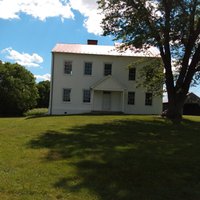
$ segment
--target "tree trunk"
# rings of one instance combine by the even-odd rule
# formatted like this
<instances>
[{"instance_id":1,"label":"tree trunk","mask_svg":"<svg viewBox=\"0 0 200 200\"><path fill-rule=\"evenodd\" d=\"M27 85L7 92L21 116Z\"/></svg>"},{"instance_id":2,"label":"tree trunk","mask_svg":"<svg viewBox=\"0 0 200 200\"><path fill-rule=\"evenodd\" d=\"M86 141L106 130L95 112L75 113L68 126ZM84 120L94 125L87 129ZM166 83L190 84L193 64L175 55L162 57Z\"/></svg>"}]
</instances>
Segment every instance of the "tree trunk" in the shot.
<instances>
[{"instance_id":1,"label":"tree trunk","mask_svg":"<svg viewBox=\"0 0 200 200\"><path fill-rule=\"evenodd\" d=\"M172 121L172 122L177 123L181 122L183 113L183 108L186 97L187 97L186 94L185 94L180 93L176 94L174 98L170 98L168 99L172 99L172 100L168 102L168 108L166 113L166 117Z\"/></svg>"},{"instance_id":2,"label":"tree trunk","mask_svg":"<svg viewBox=\"0 0 200 200\"><path fill-rule=\"evenodd\" d=\"M180 122L182 119L183 109L183 105L174 105L173 103L169 103L168 106L167 112L166 113L166 117L172 121L175 122Z\"/></svg>"}]
</instances>

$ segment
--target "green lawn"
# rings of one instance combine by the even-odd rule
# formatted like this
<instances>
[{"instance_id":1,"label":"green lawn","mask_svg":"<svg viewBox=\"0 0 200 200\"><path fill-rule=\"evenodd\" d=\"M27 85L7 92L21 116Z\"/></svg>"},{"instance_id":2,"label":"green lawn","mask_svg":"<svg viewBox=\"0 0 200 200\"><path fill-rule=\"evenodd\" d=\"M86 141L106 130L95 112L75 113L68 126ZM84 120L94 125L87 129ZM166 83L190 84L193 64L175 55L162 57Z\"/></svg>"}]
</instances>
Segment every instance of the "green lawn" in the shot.
<instances>
[{"instance_id":1,"label":"green lawn","mask_svg":"<svg viewBox=\"0 0 200 200\"><path fill-rule=\"evenodd\" d=\"M126 115L112 116L91 116L84 115L82 116L42 117L28 118L0 118L0 199L5 200L54 200L58 199L69 200L178 200L196 200L200 199L200 117L185 117L184 122L180 125L172 125L170 122L155 116L130 116Z\"/></svg>"}]
</instances>

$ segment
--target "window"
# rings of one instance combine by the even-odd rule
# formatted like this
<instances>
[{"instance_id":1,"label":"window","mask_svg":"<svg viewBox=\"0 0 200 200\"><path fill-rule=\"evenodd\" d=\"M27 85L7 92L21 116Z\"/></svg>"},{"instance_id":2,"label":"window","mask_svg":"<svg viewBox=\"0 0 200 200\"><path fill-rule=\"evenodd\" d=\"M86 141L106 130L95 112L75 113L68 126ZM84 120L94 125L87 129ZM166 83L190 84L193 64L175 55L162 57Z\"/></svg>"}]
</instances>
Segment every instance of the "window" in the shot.
<instances>
[{"instance_id":1,"label":"window","mask_svg":"<svg viewBox=\"0 0 200 200\"><path fill-rule=\"evenodd\" d=\"M70 61L65 61L64 66L64 73L66 74L70 74L71 76L72 72L72 62Z\"/></svg>"},{"instance_id":2,"label":"window","mask_svg":"<svg viewBox=\"0 0 200 200\"><path fill-rule=\"evenodd\" d=\"M90 90L83 90L83 102L85 103L89 103L90 101L90 97L91 99L90 95L91 96Z\"/></svg>"},{"instance_id":3,"label":"window","mask_svg":"<svg viewBox=\"0 0 200 200\"><path fill-rule=\"evenodd\" d=\"M129 80L135 80L136 70L136 68L130 68L129 71Z\"/></svg>"},{"instance_id":4,"label":"window","mask_svg":"<svg viewBox=\"0 0 200 200\"><path fill-rule=\"evenodd\" d=\"M63 89L63 101L66 102L70 102L71 100L70 95L71 97L71 89Z\"/></svg>"},{"instance_id":5,"label":"window","mask_svg":"<svg viewBox=\"0 0 200 200\"><path fill-rule=\"evenodd\" d=\"M90 62L86 62L84 68L84 74L87 75L92 75L92 63Z\"/></svg>"},{"instance_id":6,"label":"window","mask_svg":"<svg viewBox=\"0 0 200 200\"><path fill-rule=\"evenodd\" d=\"M145 105L152 105L152 93L146 93L145 98Z\"/></svg>"},{"instance_id":7,"label":"window","mask_svg":"<svg viewBox=\"0 0 200 200\"><path fill-rule=\"evenodd\" d=\"M130 105L134 105L135 103L135 92L128 92L128 104Z\"/></svg>"},{"instance_id":8,"label":"window","mask_svg":"<svg viewBox=\"0 0 200 200\"><path fill-rule=\"evenodd\" d=\"M104 74L105 76L113 74L112 73L112 64L105 64L104 67Z\"/></svg>"}]
</instances>

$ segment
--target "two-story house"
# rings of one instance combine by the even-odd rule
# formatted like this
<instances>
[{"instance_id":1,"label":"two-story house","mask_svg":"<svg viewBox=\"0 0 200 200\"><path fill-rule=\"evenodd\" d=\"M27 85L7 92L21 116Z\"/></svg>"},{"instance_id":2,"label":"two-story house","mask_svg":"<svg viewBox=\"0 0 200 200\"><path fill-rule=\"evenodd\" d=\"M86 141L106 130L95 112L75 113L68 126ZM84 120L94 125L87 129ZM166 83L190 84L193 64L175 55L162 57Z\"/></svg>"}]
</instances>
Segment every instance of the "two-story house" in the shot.
<instances>
[{"instance_id":1,"label":"two-story house","mask_svg":"<svg viewBox=\"0 0 200 200\"><path fill-rule=\"evenodd\" d=\"M150 59L158 53L153 50L148 56L141 52L125 51L127 52L120 52L113 46L107 46L97 45L97 41L89 40L87 45L73 44L57 44L52 51L52 61L51 88L49 113L58 115L65 114L70 114L87 113L95 111L110 112L120 112L128 114L160 114L162 110L162 97L156 97L154 96L143 88L137 88L136 80L138 79L140 70L142 66L142 64L132 67L130 67L132 63L141 58Z\"/></svg>"}]
</instances>

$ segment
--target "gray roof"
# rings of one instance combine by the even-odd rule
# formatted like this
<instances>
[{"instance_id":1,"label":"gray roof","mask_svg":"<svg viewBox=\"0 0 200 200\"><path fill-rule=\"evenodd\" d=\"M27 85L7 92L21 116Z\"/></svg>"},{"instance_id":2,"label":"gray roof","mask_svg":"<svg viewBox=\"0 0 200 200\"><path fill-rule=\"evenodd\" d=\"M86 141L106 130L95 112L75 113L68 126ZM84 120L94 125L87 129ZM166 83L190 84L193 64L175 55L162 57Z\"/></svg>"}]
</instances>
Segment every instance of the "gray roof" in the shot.
<instances>
[{"instance_id":1,"label":"gray roof","mask_svg":"<svg viewBox=\"0 0 200 200\"><path fill-rule=\"evenodd\" d=\"M200 97L199 97L195 94L191 92L192 93L188 93L187 96L185 103L198 103L200 106Z\"/></svg>"}]
</instances>

